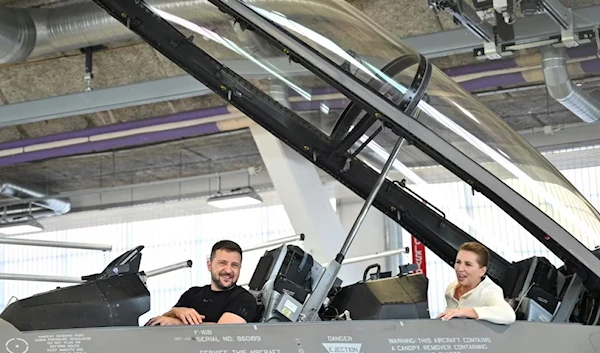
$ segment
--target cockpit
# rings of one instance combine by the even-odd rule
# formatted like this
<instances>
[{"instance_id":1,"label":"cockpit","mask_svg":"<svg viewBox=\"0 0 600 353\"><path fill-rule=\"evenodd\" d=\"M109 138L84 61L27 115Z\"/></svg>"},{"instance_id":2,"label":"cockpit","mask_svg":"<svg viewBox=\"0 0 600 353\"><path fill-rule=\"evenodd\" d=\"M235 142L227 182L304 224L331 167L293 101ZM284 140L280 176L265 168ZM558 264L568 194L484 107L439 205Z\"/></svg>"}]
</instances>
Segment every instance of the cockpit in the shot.
<instances>
[{"instance_id":1,"label":"cockpit","mask_svg":"<svg viewBox=\"0 0 600 353\"><path fill-rule=\"evenodd\" d=\"M400 266L397 273L387 272L382 274L379 263L367 267L362 280L355 283L345 284L337 277L327 294L325 300L318 307L318 314L308 321L304 316L309 300L317 291L326 268L297 245L284 244L264 252L247 287L257 300L259 311L255 321L263 323L290 323L312 321L369 320L411 320L431 318L427 297L429 280L412 263ZM117 257L100 273L82 277L82 283L37 294L11 303L0 315L0 319L7 321L21 331L29 331L78 328L139 326L139 317L150 310L150 293L146 285L146 273L139 268L144 246L138 246ZM593 295L586 291L576 274L563 267L557 269L544 257L533 257L511 265L504 280L501 284L507 300L517 314L517 320L536 322L585 322L591 318L597 321L600 314L595 307Z\"/></svg>"}]
</instances>

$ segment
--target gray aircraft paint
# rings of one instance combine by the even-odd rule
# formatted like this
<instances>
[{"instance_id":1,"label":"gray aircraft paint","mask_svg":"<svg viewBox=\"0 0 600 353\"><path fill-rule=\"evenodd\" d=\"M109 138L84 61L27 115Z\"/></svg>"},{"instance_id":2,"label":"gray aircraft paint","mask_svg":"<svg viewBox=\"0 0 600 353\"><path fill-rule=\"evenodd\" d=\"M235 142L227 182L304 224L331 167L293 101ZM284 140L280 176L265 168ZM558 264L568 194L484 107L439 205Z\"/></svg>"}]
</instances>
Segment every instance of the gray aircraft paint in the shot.
<instances>
[{"instance_id":1,"label":"gray aircraft paint","mask_svg":"<svg viewBox=\"0 0 600 353\"><path fill-rule=\"evenodd\" d=\"M227 325L206 325L192 326L101 328L21 332L5 321L0 321L0 340L6 353L82 353L133 352L156 353L174 352L189 353L383 353L387 352L470 353L538 352L551 353L575 352L582 353L598 353L600 348L600 327L573 324L561 324L518 322L510 326L496 325L477 321L456 319L446 322L435 320L378 321L340 321L328 322Z\"/></svg>"}]
</instances>

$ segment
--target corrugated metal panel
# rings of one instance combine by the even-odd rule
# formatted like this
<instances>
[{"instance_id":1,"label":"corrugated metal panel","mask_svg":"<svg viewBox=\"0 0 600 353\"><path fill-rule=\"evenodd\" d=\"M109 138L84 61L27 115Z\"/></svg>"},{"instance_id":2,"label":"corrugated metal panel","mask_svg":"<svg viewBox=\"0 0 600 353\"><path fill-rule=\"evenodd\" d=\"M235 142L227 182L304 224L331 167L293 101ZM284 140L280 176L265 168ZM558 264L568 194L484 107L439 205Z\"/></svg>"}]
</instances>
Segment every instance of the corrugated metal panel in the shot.
<instances>
[{"instance_id":1,"label":"corrugated metal panel","mask_svg":"<svg viewBox=\"0 0 600 353\"><path fill-rule=\"evenodd\" d=\"M160 314L171 308L183 292L193 285L203 285L210 282L210 276L205 262L210 254L211 247L215 242L226 238L234 240L244 247L295 234L283 206L268 206L205 214L117 224L22 236L21 238L112 244L114 249L109 254L96 251L17 246L8 245L0 247L2 257L0 263L0 272L62 276L81 276L99 272L114 258L123 252L138 245L145 245L142 260L142 269L147 271L189 259L194 261L194 268L176 271L148 279L148 287L151 292L151 311L140 318L140 324L144 324L149 318ZM0 281L0 307L2 311L11 297L21 298L52 289L66 284L54 283L11 281ZM240 283L248 282L257 263L264 250L245 253Z\"/></svg>"}]
</instances>

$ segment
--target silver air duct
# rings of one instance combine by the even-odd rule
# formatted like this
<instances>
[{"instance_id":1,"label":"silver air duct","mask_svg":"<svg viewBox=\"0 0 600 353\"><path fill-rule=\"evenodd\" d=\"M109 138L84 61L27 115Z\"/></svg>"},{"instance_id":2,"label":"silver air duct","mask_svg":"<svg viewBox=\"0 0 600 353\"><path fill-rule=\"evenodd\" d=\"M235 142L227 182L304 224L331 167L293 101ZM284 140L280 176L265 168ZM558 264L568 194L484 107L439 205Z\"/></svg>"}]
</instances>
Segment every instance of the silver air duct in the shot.
<instances>
[{"instance_id":1,"label":"silver air duct","mask_svg":"<svg viewBox=\"0 0 600 353\"><path fill-rule=\"evenodd\" d=\"M542 48L542 66L546 84L549 94L556 100L584 121L589 123L597 121L600 117L600 102L584 91L579 87L573 84L568 73L566 59L566 52L565 48L557 48L550 46Z\"/></svg>"},{"instance_id":2,"label":"silver air duct","mask_svg":"<svg viewBox=\"0 0 600 353\"><path fill-rule=\"evenodd\" d=\"M0 63L18 62L30 58L66 51L104 44L111 42L136 38L135 34L113 18L93 2L84 2L56 8L16 10L0 8ZM223 18L223 14L205 0L191 1L161 0L162 1L151 0L146 3L173 14L192 21L197 20L209 21Z\"/></svg>"},{"instance_id":3,"label":"silver air duct","mask_svg":"<svg viewBox=\"0 0 600 353\"><path fill-rule=\"evenodd\" d=\"M84 2L55 8L15 10L0 7L0 63L7 63L18 62L35 57L100 45L112 42L138 38L135 34L117 21L93 2ZM195 23L200 23L206 27L228 20L227 16L206 0L147 0L146 3L164 11ZM324 6L321 2L309 0L277 0L275 10L279 5L281 10L293 8L296 13L302 13L306 7ZM327 14L333 19L344 15L339 11L323 9L323 13ZM249 0L248 3L257 4L274 0Z\"/></svg>"},{"instance_id":4,"label":"silver air duct","mask_svg":"<svg viewBox=\"0 0 600 353\"><path fill-rule=\"evenodd\" d=\"M0 194L10 197L21 199L36 198L42 198L47 196L39 190L29 187L23 186L5 179L1 179L0 182ZM50 210L56 215L60 215L68 213L71 209L71 205L68 199L50 199L32 201L31 204ZM27 207L24 208L26 211Z\"/></svg>"},{"instance_id":5,"label":"silver air duct","mask_svg":"<svg viewBox=\"0 0 600 353\"><path fill-rule=\"evenodd\" d=\"M33 20L25 10L15 9L10 9L2 8L0 11L0 63L22 61L29 57L35 45L36 39L36 32Z\"/></svg>"}]
</instances>

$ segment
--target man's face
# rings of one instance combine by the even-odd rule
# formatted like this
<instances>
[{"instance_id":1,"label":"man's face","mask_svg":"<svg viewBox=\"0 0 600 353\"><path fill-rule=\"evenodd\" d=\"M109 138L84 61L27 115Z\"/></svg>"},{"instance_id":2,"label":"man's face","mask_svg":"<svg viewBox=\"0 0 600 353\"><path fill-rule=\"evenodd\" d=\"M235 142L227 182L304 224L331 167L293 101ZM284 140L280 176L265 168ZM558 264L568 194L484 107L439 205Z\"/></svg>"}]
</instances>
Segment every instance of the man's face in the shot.
<instances>
[{"instance_id":1,"label":"man's face","mask_svg":"<svg viewBox=\"0 0 600 353\"><path fill-rule=\"evenodd\" d=\"M241 266L241 256L238 252L223 250L221 249L216 251L214 258L207 263L208 269L211 273L211 280L216 290L226 290L232 288L237 282L239 277Z\"/></svg>"}]
</instances>

